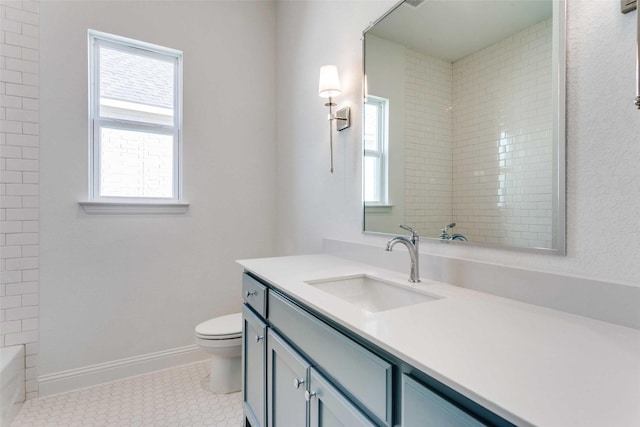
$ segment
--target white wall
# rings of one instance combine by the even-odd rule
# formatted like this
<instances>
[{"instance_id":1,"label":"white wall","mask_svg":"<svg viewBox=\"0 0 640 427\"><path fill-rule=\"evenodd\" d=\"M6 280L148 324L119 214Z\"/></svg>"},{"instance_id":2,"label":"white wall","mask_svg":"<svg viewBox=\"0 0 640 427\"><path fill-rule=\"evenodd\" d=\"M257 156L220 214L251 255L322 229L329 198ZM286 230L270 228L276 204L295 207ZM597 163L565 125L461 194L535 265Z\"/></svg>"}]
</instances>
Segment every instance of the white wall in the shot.
<instances>
[{"instance_id":1,"label":"white wall","mask_svg":"<svg viewBox=\"0 0 640 427\"><path fill-rule=\"evenodd\" d=\"M0 37L0 124L1 131L0 152L0 347L25 344L26 390L28 399L37 394L38 323L39 211L39 70L38 61L39 1L24 0L0 3L0 18L2 22Z\"/></svg>"},{"instance_id":2,"label":"white wall","mask_svg":"<svg viewBox=\"0 0 640 427\"><path fill-rule=\"evenodd\" d=\"M277 177L278 197L278 233L279 253L294 254L320 252L322 237L334 236L359 238L362 226L361 179L361 147L362 55L361 37L363 29L394 4L395 0L373 1L305 1L278 1L278 19L277 103L278 119L277 133L278 171ZM317 93L320 66L333 63L338 66L343 92L335 101L339 106L351 105L352 127L334 135L335 174L329 174L329 137L326 122L327 113L324 101Z\"/></svg>"},{"instance_id":3,"label":"white wall","mask_svg":"<svg viewBox=\"0 0 640 427\"><path fill-rule=\"evenodd\" d=\"M41 125L42 223L41 256L41 374L47 375L65 370L192 345L194 326L205 319L241 310L241 268L234 263L235 259L272 255L275 223L275 101L275 4L267 1L84 2L48 1L41 4L41 92L42 110ZM182 50L184 55L184 194L191 207L185 215L87 215L77 203L87 198L87 28L125 36Z\"/></svg>"},{"instance_id":4,"label":"white wall","mask_svg":"<svg viewBox=\"0 0 640 427\"><path fill-rule=\"evenodd\" d=\"M560 257L501 250L441 245L423 240L422 251L522 267L640 285L640 234L640 167L640 112L633 106L635 67L634 63L636 12L626 15L620 14L619 1L568 0L568 135L567 158L567 257ZM278 6L278 159L279 249L286 254L320 252L322 237L377 243L382 249L386 238L361 235L360 115L361 31L395 2L390 0L384 2L330 1L280 2ZM324 63L337 63L345 86L338 103L351 103L355 124L337 137L336 170L333 176L328 173L328 144L325 123L326 112L316 92L318 69ZM289 111L296 119L290 120Z\"/></svg>"}]
</instances>

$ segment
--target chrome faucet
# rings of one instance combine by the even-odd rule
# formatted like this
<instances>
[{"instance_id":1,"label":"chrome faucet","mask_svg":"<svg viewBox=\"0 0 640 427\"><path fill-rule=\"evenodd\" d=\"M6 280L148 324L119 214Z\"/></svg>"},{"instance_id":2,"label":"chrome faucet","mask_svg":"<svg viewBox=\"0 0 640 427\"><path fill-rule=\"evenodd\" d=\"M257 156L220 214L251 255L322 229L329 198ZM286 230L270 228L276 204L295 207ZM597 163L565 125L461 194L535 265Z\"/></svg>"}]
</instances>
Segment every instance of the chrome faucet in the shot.
<instances>
[{"instance_id":1,"label":"chrome faucet","mask_svg":"<svg viewBox=\"0 0 640 427\"><path fill-rule=\"evenodd\" d=\"M388 241L386 247L386 251L392 251L393 247L398 243L401 243L407 247L410 256L411 266L409 282L414 283L420 283L419 270L419 255L418 251L419 243L419 236L415 230L410 227L403 225L399 225L399 227L410 232L411 233L410 237L402 236L398 236Z\"/></svg>"},{"instance_id":2,"label":"chrome faucet","mask_svg":"<svg viewBox=\"0 0 640 427\"><path fill-rule=\"evenodd\" d=\"M457 225L456 224L455 222L444 226L446 227L442 229L439 237L441 240L445 240L449 241L456 240L467 241L467 239L464 235L456 233L457 234L449 235L448 233L449 229L453 228Z\"/></svg>"}]
</instances>

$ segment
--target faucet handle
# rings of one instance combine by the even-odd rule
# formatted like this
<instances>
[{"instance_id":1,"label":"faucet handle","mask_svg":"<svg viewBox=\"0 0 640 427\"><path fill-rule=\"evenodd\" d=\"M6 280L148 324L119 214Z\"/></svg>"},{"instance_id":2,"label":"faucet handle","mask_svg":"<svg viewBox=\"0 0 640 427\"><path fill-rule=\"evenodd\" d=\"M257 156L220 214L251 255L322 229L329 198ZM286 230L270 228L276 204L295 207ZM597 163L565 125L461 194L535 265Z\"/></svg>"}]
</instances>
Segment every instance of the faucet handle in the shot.
<instances>
[{"instance_id":1,"label":"faucet handle","mask_svg":"<svg viewBox=\"0 0 640 427\"><path fill-rule=\"evenodd\" d=\"M414 238L418 237L418 234L416 230L408 226L400 224L399 227L411 233L411 237Z\"/></svg>"}]
</instances>

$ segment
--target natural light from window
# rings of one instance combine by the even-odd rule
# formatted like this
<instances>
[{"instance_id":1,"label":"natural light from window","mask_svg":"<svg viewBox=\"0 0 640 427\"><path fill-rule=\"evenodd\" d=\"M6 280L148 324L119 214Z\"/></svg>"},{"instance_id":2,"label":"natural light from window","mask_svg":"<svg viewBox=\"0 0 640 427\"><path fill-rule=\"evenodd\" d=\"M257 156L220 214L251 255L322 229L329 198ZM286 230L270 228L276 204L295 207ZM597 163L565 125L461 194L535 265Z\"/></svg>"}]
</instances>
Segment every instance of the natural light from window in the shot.
<instances>
[{"instance_id":1,"label":"natural light from window","mask_svg":"<svg viewBox=\"0 0 640 427\"><path fill-rule=\"evenodd\" d=\"M387 100L381 98L369 96L364 107L364 137L363 194L364 202L368 204L383 204L387 203L387 161L386 157L387 133L387 119L386 115L387 107Z\"/></svg>"},{"instance_id":2,"label":"natural light from window","mask_svg":"<svg viewBox=\"0 0 640 427\"><path fill-rule=\"evenodd\" d=\"M177 89L180 53L159 47L155 49L144 43L99 33L92 35L93 84L92 93L93 159L92 180L94 199L128 198L143 199L179 199L179 138L178 101L180 94Z\"/></svg>"}]
</instances>

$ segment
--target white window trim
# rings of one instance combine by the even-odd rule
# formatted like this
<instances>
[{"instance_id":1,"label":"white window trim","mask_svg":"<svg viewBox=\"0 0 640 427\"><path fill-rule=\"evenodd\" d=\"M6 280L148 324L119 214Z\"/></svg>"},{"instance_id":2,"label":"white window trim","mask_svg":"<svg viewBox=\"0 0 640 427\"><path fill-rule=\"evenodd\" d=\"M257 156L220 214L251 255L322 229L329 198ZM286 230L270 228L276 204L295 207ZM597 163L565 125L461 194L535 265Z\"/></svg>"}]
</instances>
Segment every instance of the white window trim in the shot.
<instances>
[{"instance_id":1,"label":"white window trim","mask_svg":"<svg viewBox=\"0 0 640 427\"><path fill-rule=\"evenodd\" d=\"M88 200L79 202L86 212L91 214L124 213L136 214L155 213L185 213L189 205L183 198L183 151L182 146L183 74L182 51L93 30L88 30L89 84L89 106L88 110L89 136L89 183ZM128 52L166 60L168 55L175 58L174 89L175 108L173 126L148 124L120 119L104 118L99 117L99 79L98 72L99 50L95 48L96 43ZM146 197L99 197L100 170L99 131L102 125L129 130L152 130L156 133L172 134L174 138L173 157L174 178L173 183L173 197L164 198Z\"/></svg>"},{"instance_id":2,"label":"white window trim","mask_svg":"<svg viewBox=\"0 0 640 427\"><path fill-rule=\"evenodd\" d=\"M371 153L380 158L380 172L378 186L380 189L380 201L364 201L365 207L370 208L376 207L390 209L394 206L389 200L388 164L388 118L389 100L385 98L368 95L367 101L372 101L380 106L378 110L379 111L378 122L378 135L382 135L382 141L378 141L379 145L379 150L366 150L363 145L363 157L367 157L367 153ZM364 169L363 171L363 180L364 178Z\"/></svg>"}]
</instances>

